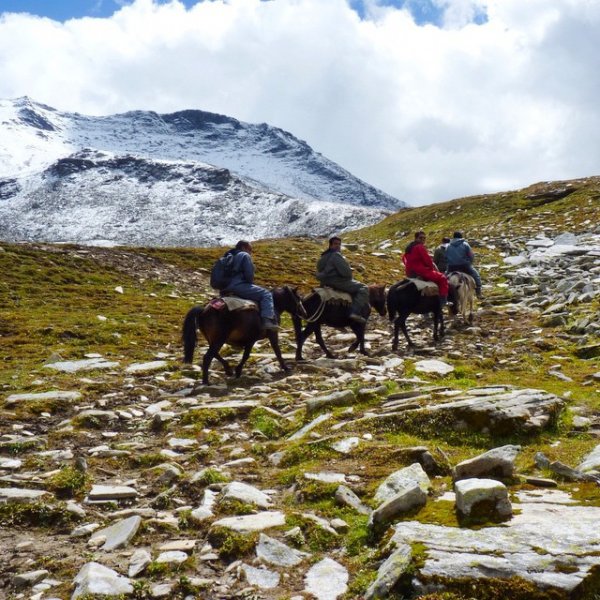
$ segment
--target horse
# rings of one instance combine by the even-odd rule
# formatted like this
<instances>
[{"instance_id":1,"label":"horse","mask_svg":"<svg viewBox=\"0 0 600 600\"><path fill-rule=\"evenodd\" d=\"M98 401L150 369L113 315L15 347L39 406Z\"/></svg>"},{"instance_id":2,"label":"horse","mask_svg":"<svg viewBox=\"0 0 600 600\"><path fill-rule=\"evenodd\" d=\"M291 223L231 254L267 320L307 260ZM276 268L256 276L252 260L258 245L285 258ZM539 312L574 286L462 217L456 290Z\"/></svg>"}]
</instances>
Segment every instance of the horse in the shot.
<instances>
[{"instance_id":1,"label":"horse","mask_svg":"<svg viewBox=\"0 0 600 600\"><path fill-rule=\"evenodd\" d=\"M348 349L349 353L359 347L359 351L364 355L368 355L365 346L365 334L366 324L354 321L349 318L350 311L348 306L340 303L324 303L321 298L316 292L312 293L302 298L302 304L307 315L306 319L307 325L303 331L301 320L298 316L292 316L296 339L296 361L304 360L302 354L303 345L307 338L314 332L317 342L328 358L335 358L334 354L327 348L322 335L321 326L325 325L337 328L350 327L357 338ZM372 306L382 317L386 315L385 294L385 285L369 285L368 289L369 293L369 303L363 310L362 316L366 318L370 315Z\"/></svg>"},{"instance_id":2,"label":"horse","mask_svg":"<svg viewBox=\"0 0 600 600\"><path fill-rule=\"evenodd\" d=\"M411 314L426 314L433 313L433 337L436 342L445 334L445 328L442 309L438 295L430 296L422 295L415 284L406 279L391 286L387 295L387 308L390 321L394 323L393 341L392 346L393 351L398 350L398 341L399 329L401 329L410 348L415 346L409 336L406 325L407 318Z\"/></svg>"},{"instance_id":3,"label":"horse","mask_svg":"<svg viewBox=\"0 0 600 600\"><path fill-rule=\"evenodd\" d=\"M197 306L189 310L184 319L182 330L182 338L184 349L184 363L191 364L197 341L197 328L201 331L209 345L202 362L202 383L208 386L210 362L215 358L223 365L226 375L239 377L254 345L260 339L268 338L282 370L288 372L289 368L284 362L280 350L277 330L264 330L259 312L255 310L240 310L231 312L225 308L221 310ZM296 288L284 286L272 290L275 311L278 319L282 312L289 312L293 318L306 315ZM234 370L219 353L224 343L244 348L244 352L241 360Z\"/></svg>"},{"instance_id":4,"label":"horse","mask_svg":"<svg viewBox=\"0 0 600 600\"><path fill-rule=\"evenodd\" d=\"M448 274L449 291L449 295L452 300L451 312L455 317L460 313L464 320L470 324L473 324L473 311L476 286L474 278L464 272L454 271Z\"/></svg>"}]
</instances>

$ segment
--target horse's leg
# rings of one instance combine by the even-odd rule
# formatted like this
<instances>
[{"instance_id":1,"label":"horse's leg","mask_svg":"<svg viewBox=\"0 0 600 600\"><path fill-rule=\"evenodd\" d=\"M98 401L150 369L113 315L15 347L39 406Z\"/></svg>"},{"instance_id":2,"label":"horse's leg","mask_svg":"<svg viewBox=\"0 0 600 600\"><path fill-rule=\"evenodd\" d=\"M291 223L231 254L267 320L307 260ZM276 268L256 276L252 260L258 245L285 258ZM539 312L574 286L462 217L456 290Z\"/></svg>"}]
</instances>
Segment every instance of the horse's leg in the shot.
<instances>
[{"instance_id":1,"label":"horse's leg","mask_svg":"<svg viewBox=\"0 0 600 600\"><path fill-rule=\"evenodd\" d=\"M408 332L406 324L407 319L410 313L406 311L401 311L401 312L398 318L399 324L406 339L409 347L413 348L415 345L410 338Z\"/></svg>"},{"instance_id":2,"label":"horse's leg","mask_svg":"<svg viewBox=\"0 0 600 600\"><path fill-rule=\"evenodd\" d=\"M215 357L219 355L220 350L224 344L227 338L227 333L223 334L223 333L211 343L203 359L202 368L202 382L205 386L209 384L209 375L208 375L211 362Z\"/></svg>"},{"instance_id":3,"label":"horse's leg","mask_svg":"<svg viewBox=\"0 0 600 600\"><path fill-rule=\"evenodd\" d=\"M364 355L370 356L365 347L365 333L366 325L358 323L354 323L350 326L352 330L356 336L356 340L352 343L348 350L348 351L352 351L358 347L360 352Z\"/></svg>"},{"instance_id":4,"label":"horse's leg","mask_svg":"<svg viewBox=\"0 0 600 600\"><path fill-rule=\"evenodd\" d=\"M302 325L301 320L298 316L293 316L292 319L294 329L296 344L296 350L295 361L303 361L302 350L303 344L307 336L305 336L302 330Z\"/></svg>"},{"instance_id":5,"label":"horse's leg","mask_svg":"<svg viewBox=\"0 0 600 600\"><path fill-rule=\"evenodd\" d=\"M398 347L398 341L400 326L400 317L397 317L394 321L393 339L392 344L392 351L397 351Z\"/></svg>"},{"instance_id":6,"label":"horse's leg","mask_svg":"<svg viewBox=\"0 0 600 600\"><path fill-rule=\"evenodd\" d=\"M315 336L317 342L324 352L327 358L335 359L336 357L327 347L322 336L321 328L319 324L314 324L314 328Z\"/></svg>"},{"instance_id":7,"label":"horse's leg","mask_svg":"<svg viewBox=\"0 0 600 600\"><path fill-rule=\"evenodd\" d=\"M440 309L439 316L439 337L442 338L445 336L445 325L443 311L444 310Z\"/></svg>"},{"instance_id":8,"label":"horse's leg","mask_svg":"<svg viewBox=\"0 0 600 600\"><path fill-rule=\"evenodd\" d=\"M266 334L277 358L279 362L281 369L286 372L290 372L290 369L285 363L283 359L278 340L278 332L271 330L267 330Z\"/></svg>"},{"instance_id":9,"label":"horse's leg","mask_svg":"<svg viewBox=\"0 0 600 600\"><path fill-rule=\"evenodd\" d=\"M439 339L438 332L441 313L441 309L438 309L433 311L433 338L436 343Z\"/></svg>"},{"instance_id":10,"label":"horse's leg","mask_svg":"<svg viewBox=\"0 0 600 600\"><path fill-rule=\"evenodd\" d=\"M238 378L240 377L244 366L248 359L255 342L253 341L245 346L241 360L235 368L235 377ZM270 333L276 333L271 331Z\"/></svg>"},{"instance_id":11,"label":"horse's leg","mask_svg":"<svg viewBox=\"0 0 600 600\"><path fill-rule=\"evenodd\" d=\"M226 359L223 358L220 354L221 353L216 353L215 358L221 363L224 368L226 376L230 377L234 375L234 371Z\"/></svg>"}]
</instances>

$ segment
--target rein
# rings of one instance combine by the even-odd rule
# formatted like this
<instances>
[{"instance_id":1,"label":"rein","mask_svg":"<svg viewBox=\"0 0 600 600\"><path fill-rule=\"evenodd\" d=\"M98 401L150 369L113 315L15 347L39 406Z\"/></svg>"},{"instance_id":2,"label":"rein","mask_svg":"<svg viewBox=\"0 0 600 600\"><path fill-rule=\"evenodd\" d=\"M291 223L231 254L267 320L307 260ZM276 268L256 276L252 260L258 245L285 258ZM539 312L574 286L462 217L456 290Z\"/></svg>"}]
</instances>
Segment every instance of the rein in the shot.
<instances>
[{"instance_id":1,"label":"rein","mask_svg":"<svg viewBox=\"0 0 600 600\"><path fill-rule=\"evenodd\" d=\"M311 316L307 316L305 320L309 323L313 323L320 319L324 311L326 306L326 302L322 299L320 295L313 293L312 295L318 296L320 300L320 304L317 307L313 315Z\"/></svg>"}]
</instances>

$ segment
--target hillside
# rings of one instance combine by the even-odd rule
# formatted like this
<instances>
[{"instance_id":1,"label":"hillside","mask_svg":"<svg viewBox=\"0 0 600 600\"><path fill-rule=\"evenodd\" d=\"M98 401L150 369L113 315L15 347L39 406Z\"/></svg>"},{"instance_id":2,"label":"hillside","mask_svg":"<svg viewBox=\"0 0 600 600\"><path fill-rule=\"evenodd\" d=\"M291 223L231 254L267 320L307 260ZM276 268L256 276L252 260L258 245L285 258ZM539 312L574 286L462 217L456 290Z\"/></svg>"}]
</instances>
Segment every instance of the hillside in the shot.
<instances>
[{"instance_id":1,"label":"hillside","mask_svg":"<svg viewBox=\"0 0 600 600\"><path fill-rule=\"evenodd\" d=\"M79 594L93 592L94 562L110 571L111 591L132 597L265 598L395 598L417 596L434 600L513 598L592 598L598 594L600 489L597 483L600 422L600 178L536 184L525 189L401 211L372 226L347 234L345 253L360 280L389 284L401 278L400 253L417 229L426 230L431 250L440 237L460 228L473 243L484 281L484 297L471 327L449 321L445 340L433 346L430 325L417 315L408 320L418 349L392 353L388 320L371 316L367 336L371 357L345 353L353 335L325 328L325 338L340 360L324 360L314 340L305 344L306 363L293 364L294 345L289 316L284 316L280 340L293 372L282 375L266 343L258 343L240 380L225 379L222 368L214 362L209 388L199 386L199 370L181 365L180 327L186 311L210 298L207 269L223 248L95 248L70 245L0 243L0 337L2 418L0 422L0 580L5 596L16 597L18 587L46 597L70 598L79 572ZM307 292L314 283L313 269L325 240L296 237L255 243L258 282L268 286L292 284ZM455 511L453 474L467 470L504 483L513 517L500 523L488 508L473 522L464 522ZM404 511L396 505L381 512L382 483L406 466L399 477L419 500ZM237 532L227 517L274 519L249 531ZM492 449L500 449L487 463L476 458ZM442 361L430 372L423 360ZM233 362L240 354L228 348L224 352ZM369 512L375 509L377 527L369 524ZM118 523L120 534L105 529ZM206 349L202 341L195 363Z\"/></svg>"}]
</instances>

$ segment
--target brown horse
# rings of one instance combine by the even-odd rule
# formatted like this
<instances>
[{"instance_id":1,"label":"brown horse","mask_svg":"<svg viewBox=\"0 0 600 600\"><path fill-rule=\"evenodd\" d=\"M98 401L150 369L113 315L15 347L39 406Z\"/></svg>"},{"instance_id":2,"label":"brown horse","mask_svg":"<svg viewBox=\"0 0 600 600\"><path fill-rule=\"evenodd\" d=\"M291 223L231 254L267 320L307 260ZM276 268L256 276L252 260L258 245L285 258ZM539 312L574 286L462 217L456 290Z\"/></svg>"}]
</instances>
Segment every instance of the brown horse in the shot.
<instances>
[{"instance_id":1,"label":"brown horse","mask_svg":"<svg viewBox=\"0 0 600 600\"><path fill-rule=\"evenodd\" d=\"M215 357L223 366L227 376L239 377L254 345L260 339L268 338L283 371L290 371L282 359L277 330L264 330L258 310L242 310L230 312L226 308L219 310L197 306L191 309L183 320L182 339L184 347L184 363L192 363L194 351L197 343L197 329L199 329L210 345L202 360L202 384L209 384L209 370L211 362ZM274 305L277 317L284 311L289 312L293 317L306 315L297 290L288 286L272 289ZM219 353L225 343L244 348L242 359L234 370Z\"/></svg>"},{"instance_id":2,"label":"brown horse","mask_svg":"<svg viewBox=\"0 0 600 600\"><path fill-rule=\"evenodd\" d=\"M348 351L353 351L358 347L362 354L368 355L365 346L365 324L354 321L349 318L350 306L332 303L324 304L318 294L314 292L302 298L302 304L307 315L307 325L303 331L300 316L292 316L296 338L296 361L303 360L302 347L307 338L314 332L316 340L328 358L335 358L334 354L328 349L322 337L321 326L325 325L336 328L350 327L356 336L356 340L349 346ZM385 285L369 285L369 303L363 310L362 316L366 318L370 315L372 306L381 316L385 316L386 312L385 293Z\"/></svg>"}]
</instances>

